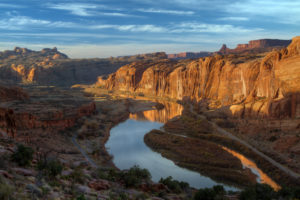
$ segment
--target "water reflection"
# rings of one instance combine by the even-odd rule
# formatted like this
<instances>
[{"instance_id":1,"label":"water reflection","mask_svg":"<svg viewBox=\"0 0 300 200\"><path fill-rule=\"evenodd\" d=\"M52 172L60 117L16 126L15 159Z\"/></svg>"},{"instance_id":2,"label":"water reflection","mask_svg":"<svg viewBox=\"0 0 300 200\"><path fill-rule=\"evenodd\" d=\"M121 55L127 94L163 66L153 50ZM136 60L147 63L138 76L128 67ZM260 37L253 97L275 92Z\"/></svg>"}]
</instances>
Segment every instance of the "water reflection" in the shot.
<instances>
[{"instance_id":1,"label":"water reflection","mask_svg":"<svg viewBox=\"0 0 300 200\"><path fill-rule=\"evenodd\" d=\"M252 172L254 174L257 176L257 182L267 184L271 186L274 190L278 191L281 187L275 182L266 174L261 170L260 170L254 162L248 159L241 154L238 153L225 147L221 147L225 150L240 160L244 168L249 168Z\"/></svg>"},{"instance_id":2,"label":"water reflection","mask_svg":"<svg viewBox=\"0 0 300 200\"><path fill-rule=\"evenodd\" d=\"M147 121L140 121L129 119L128 120L120 124L112 129L110 133L110 137L106 145L108 151L113 157L113 161L116 166L120 169L128 169L135 165L139 165L140 167L148 169L152 176L152 181L158 182L161 177L167 178L165 177L171 176L176 180L188 182L192 187L199 188L211 187L215 185L220 184L214 181L208 177L203 176L200 174L177 166L172 161L165 158L161 156L161 154L155 152L145 145L144 140L144 135L148 132L153 129L159 129L163 125L162 123ZM235 188L231 187L224 185L227 190L238 190Z\"/></svg>"},{"instance_id":3,"label":"water reflection","mask_svg":"<svg viewBox=\"0 0 300 200\"><path fill-rule=\"evenodd\" d=\"M158 103L160 103L164 105L165 106L164 109L158 110L150 110L142 112L139 112L134 114L130 114L130 119L133 119L141 121L149 121L156 122L165 123L169 120L177 116L181 115L183 110L183 106L177 103L170 102L164 101L158 101Z\"/></svg>"},{"instance_id":4,"label":"water reflection","mask_svg":"<svg viewBox=\"0 0 300 200\"><path fill-rule=\"evenodd\" d=\"M152 110L130 114L129 119L113 128L110 132L110 137L108 141L105 145L110 155L113 155L113 163L120 169L128 169L134 165L138 165L143 168L147 168L151 174L153 181L158 181L162 177L172 176L176 180L188 182L193 187L198 188L211 187L221 183L217 183L211 179L200 174L177 166L172 161L165 158L160 154L153 151L144 143L144 135L154 129L160 129L166 121L182 114L183 108L180 104L169 102L158 102L164 104L165 108L161 110ZM280 186L258 168L255 163L240 154L225 147L222 148L230 153L241 161L244 167L249 168L253 173L257 175L257 182L266 183L276 190L280 189ZM224 185L227 190L237 190L236 188Z\"/></svg>"}]
</instances>

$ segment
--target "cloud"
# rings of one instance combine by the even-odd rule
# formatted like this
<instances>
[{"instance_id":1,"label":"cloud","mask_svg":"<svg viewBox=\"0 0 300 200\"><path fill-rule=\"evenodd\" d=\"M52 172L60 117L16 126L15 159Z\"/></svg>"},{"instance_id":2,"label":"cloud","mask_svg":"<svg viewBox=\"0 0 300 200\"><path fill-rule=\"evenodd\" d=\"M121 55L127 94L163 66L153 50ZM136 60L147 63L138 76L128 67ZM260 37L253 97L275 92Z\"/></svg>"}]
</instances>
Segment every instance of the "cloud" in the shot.
<instances>
[{"instance_id":1,"label":"cloud","mask_svg":"<svg viewBox=\"0 0 300 200\"><path fill-rule=\"evenodd\" d=\"M12 4L2 3L0 3L0 8L23 8L24 6Z\"/></svg>"},{"instance_id":2,"label":"cloud","mask_svg":"<svg viewBox=\"0 0 300 200\"><path fill-rule=\"evenodd\" d=\"M90 29L115 29L121 31L138 32L145 32L160 33L169 31L167 29L163 27L150 24L146 24L148 25L100 25L90 26Z\"/></svg>"},{"instance_id":3,"label":"cloud","mask_svg":"<svg viewBox=\"0 0 300 200\"><path fill-rule=\"evenodd\" d=\"M97 12L94 14L106 16L117 17L141 17L139 16L133 15L124 13L116 12Z\"/></svg>"},{"instance_id":4,"label":"cloud","mask_svg":"<svg viewBox=\"0 0 300 200\"><path fill-rule=\"evenodd\" d=\"M227 6L225 9L228 13L240 13L251 15L258 17L263 17L261 16L269 17L272 21L287 24L296 24L300 23L300 1L294 0L277 1L271 0L263 0L265 1L257 0L245 0L247 1L240 2L236 2Z\"/></svg>"},{"instance_id":5,"label":"cloud","mask_svg":"<svg viewBox=\"0 0 300 200\"><path fill-rule=\"evenodd\" d=\"M96 14L94 10L100 7L99 5L92 4L76 3L63 3L59 4L55 4L57 5L51 4L46 7L50 8L60 10L70 11L73 15L82 16L92 16L96 15ZM105 6L101 6L103 8Z\"/></svg>"},{"instance_id":6,"label":"cloud","mask_svg":"<svg viewBox=\"0 0 300 200\"><path fill-rule=\"evenodd\" d=\"M224 18L219 18L219 20L226 21L247 21L250 19L246 17L222 17Z\"/></svg>"},{"instance_id":7,"label":"cloud","mask_svg":"<svg viewBox=\"0 0 300 200\"><path fill-rule=\"evenodd\" d=\"M176 10L172 10L158 9L150 8L148 9L139 9L137 10L141 12L152 13L168 14L179 15L192 15L196 13L192 11L184 11Z\"/></svg>"},{"instance_id":8,"label":"cloud","mask_svg":"<svg viewBox=\"0 0 300 200\"><path fill-rule=\"evenodd\" d=\"M174 26L173 30L171 30L171 32L176 33L192 32L197 33L244 33L251 32L262 31L263 29L258 28L250 29L237 26L235 26L228 24L208 24L202 23L188 22L186 23L181 23L177 25Z\"/></svg>"},{"instance_id":9,"label":"cloud","mask_svg":"<svg viewBox=\"0 0 300 200\"><path fill-rule=\"evenodd\" d=\"M97 10L101 9L112 10L118 11L120 11L123 9L115 8L111 8L105 5L88 4L80 3L63 3L55 5L53 4L49 4L48 7L49 8L53 9L69 11L71 14L79 16L88 17L100 15L104 16L119 17L137 17L137 16L125 13L117 12L100 12Z\"/></svg>"},{"instance_id":10,"label":"cloud","mask_svg":"<svg viewBox=\"0 0 300 200\"><path fill-rule=\"evenodd\" d=\"M32 26L41 27L58 27L56 28L65 27L72 27L76 25L70 22L56 21L52 22L47 20L35 19L25 16L15 16L13 17L2 19L0 21L0 29L11 30L21 30L27 27L34 27Z\"/></svg>"}]
</instances>

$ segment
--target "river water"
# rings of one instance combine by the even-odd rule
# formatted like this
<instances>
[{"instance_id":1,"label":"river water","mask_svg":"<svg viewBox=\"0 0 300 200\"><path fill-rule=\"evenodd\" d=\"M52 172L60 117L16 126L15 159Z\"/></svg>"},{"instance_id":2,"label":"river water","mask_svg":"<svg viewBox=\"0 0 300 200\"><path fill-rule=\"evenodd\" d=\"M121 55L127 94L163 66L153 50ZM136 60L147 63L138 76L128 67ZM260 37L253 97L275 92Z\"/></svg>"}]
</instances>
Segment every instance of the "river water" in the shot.
<instances>
[{"instance_id":1,"label":"river water","mask_svg":"<svg viewBox=\"0 0 300 200\"><path fill-rule=\"evenodd\" d=\"M154 129L160 129L166 121L181 114L182 110L182 106L175 103L164 102L165 108L161 110L155 110L140 112L135 114L131 114L129 118L124 122L119 124L111 129L109 139L105 145L110 155L112 155L114 164L121 170L130 168L135 165L148 169L151 174L153 181L158 182L162 176L164 178L171 176L176 180L188 182L194 188L200 188L211 187L215 185L223 185L226 190L231 190L235 191L238 189L215 181L208 177L204 176L199 173L178 166L172 161L163 157L158 153L151 150L144 142L144 135ZM226 148L225 150L241 160L244 167L250 168L253 173L257 175L257 181L263 183L269 184L276 189L277 184L259 169L257 167L255 163L238 153Z\"/></svg>"}]
</instances>

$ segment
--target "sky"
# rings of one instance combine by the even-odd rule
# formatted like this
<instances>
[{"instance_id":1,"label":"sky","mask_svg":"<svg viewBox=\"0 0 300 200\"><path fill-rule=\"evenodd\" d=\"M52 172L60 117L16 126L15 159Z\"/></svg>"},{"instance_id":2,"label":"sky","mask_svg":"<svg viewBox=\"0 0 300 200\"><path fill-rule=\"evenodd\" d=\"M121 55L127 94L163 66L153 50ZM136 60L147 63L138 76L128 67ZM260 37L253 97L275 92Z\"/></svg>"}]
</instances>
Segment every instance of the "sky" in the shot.
<instances>
[{"instance_id":1,"label":"sky","mask_svg":"<svg viewBox=\"0 0 300 200\"><path fill-rule=\"evenodd\" d=\"M276 0L72 0L0 0L0 50L12 49L16 46L38 50L45 48L57 47L59 51L64 52L72 58L83 58L119 56L163 51L168 53L210 51L217 51L224 43L232 49L239 43L246 43L250 40L267 38L280 39L289 39L300 34L300 0L286 0L282 1Z\"/></svg>"}]
</instances>

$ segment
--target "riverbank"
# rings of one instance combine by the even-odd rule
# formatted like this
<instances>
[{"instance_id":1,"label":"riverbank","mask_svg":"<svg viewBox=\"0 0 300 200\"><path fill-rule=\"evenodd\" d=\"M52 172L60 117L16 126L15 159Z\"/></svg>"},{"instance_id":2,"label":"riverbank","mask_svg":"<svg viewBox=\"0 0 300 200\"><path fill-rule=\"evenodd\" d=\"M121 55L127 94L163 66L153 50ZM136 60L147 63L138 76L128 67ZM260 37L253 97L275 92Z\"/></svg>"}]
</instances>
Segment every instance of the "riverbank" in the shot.
<instances>
[{"instance_id":1,"label":"riverbank","mask_svg":"<svg viewBox=\"0 0 300 200\"><path fill-rule=\"evenodd\" d=\"M203 175L208 176L216 181L229 184L240 188L252 185L256 183L256 176L248 169L244 169L240 161L215 143L195 138L182 137L179 135L170 134L159 130L153 130L144 137L145 143L154 150L162 154L162 156L172 160L179 166L198 172Z\"/></svg>"},{"instance_id":2,"label":"riverbank","mask_svg":"<svg viewBox=\"0 0 300 200\"><path fill-rule=\"evenodd\" d=\"M170 133L187 136L188 137L195 138L211 142L225 146L240 153L253 160L257 165L260 168L277 182L283 185L296 186L299 182L299 181L290 176L275 166L267 160L251 150L246 146L234 140L219 133L218 130L214 124L214 122L209 121L204 117L198 116L195 112L191 112L190 104L186 104L186 106L182 116L178 118L171 120L164 125L164 130Z\"/></svg>"}]
</instances>

